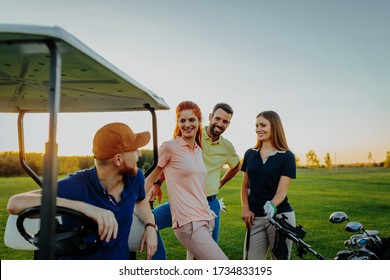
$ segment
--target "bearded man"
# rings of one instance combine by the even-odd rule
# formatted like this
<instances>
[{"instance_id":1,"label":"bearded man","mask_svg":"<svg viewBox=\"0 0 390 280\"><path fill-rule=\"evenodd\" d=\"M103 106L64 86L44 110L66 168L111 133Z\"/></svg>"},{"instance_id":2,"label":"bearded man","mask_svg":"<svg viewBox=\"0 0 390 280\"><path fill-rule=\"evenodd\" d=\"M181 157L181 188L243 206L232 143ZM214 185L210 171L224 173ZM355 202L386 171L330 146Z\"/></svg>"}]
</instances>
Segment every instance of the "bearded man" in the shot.
<instances>
[{"instance_id":1,"label":"bearded man","mask_svg":"<svg viewBox=\"0 0 390 280\"><path fill-rule=\"evenodd\" d=\"M145 225L145 231L141 240L141 251L146 250L146 258L150 260L157 248L157 228L145 191L145 178L142 170L137 167L138 160L141 155L139 148L145 146L150 140L150 132L134 133L128 125L116 122L108 124L99 129L94 136L92 150L94 157L95 167L73 173L58 182L57 200L56 205L70 208L80 212L93 219L98 225L98 233L103 244L98 250L86 255L61 256L62 259L86 259L117 260L129 258L128 241L134 211ZM41 189L30 192L15 195L10 198L7 208L11 214L18 214L25 209L41 204L42 193Z\"/></svg>"}]
</instances>

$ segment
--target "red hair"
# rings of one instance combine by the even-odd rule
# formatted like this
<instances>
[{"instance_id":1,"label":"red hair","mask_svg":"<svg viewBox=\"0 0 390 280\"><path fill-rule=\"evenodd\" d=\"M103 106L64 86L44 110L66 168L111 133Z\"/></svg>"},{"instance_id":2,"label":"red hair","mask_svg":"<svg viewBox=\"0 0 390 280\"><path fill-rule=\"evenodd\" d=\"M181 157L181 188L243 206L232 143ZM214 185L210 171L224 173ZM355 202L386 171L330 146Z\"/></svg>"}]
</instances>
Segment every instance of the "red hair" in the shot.
<instances>
[{"instance_id":1,"label":"red hair","mask_svg":"<svg viewBox=\"0 0 390 280\"><path fill-rule=\"evenodd\" d=\"M196 143L201 147L202 147L202 131L201 127L202 119L202 114L200 109L198 105L195 103L191 101L184 101L180 103L179 103L176 108L176 119L178 120L180 116L180 113L185 110L192 110L199 121L199 126L195 139ZM174 131L173 138L176 138L177 136L181 136L182 134L179 127L178 122L176 122L175 130Z\"/></svg>"}]
</instances>

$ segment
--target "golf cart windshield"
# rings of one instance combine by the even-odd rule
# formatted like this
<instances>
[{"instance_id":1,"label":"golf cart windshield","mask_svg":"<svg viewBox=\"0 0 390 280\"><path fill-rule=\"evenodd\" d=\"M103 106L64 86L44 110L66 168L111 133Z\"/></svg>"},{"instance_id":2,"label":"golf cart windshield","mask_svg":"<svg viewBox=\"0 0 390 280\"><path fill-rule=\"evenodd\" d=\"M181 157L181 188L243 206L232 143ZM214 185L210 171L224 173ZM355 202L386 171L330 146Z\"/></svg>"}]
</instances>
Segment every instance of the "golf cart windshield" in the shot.
<instances>
[{"instance_id":1,"label":"golf cart windshield","mask_svg":"<svg viewBox=\"0 0 390 280\"><path fill-rule=\"evenodd\" d=\"M0 24L0 112L19 113L18 126L20 163L26 171L43 189L40 236L46 242L40 247L39 258L44 259L54 259L54 245L55 199L57 191L57 145L56 141L57 127L57 114L64 112L114 112L137 111L150 111L152 115L153 143L155 162L146 174L146 177L155 166L157 157L157 131L155 110L166 110L170 108L163 99L131 78L108 62L70 34L58 27L47 27ZM49 131L48 140L45 146L44 166L42 179L37 176L24 159L24 143L23 118L25 114L31 112L49 113Z\"/></svg>"}]
</instances>

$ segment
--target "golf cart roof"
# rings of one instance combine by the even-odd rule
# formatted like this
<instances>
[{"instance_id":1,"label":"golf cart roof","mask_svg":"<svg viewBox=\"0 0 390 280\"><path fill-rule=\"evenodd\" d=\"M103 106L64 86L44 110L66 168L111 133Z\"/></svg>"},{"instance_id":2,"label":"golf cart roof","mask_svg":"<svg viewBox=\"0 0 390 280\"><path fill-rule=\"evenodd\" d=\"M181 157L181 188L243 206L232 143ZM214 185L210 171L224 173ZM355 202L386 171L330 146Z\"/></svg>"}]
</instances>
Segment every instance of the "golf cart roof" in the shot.
<instances>
[{"instance_id":1,"label":"golf cart roof","mask_svg":"<svg viewBox=\"0 0 390 280\"><path fill-rule=\"evenodd\" d=\"M155 94L118 69L70 34L58 27L48 27L0 24L0 112L13 112L17 113L21 111L36 112L48 112L48 102L50 71L50 55L49 50L45 42L49 40L55 42L59 50L61 57L60 107L58 112L100 112L123 111L136 111L145 110L146 104L156 110L164 110L169 108L164 99Z\"/></svg>"}]
</instances>

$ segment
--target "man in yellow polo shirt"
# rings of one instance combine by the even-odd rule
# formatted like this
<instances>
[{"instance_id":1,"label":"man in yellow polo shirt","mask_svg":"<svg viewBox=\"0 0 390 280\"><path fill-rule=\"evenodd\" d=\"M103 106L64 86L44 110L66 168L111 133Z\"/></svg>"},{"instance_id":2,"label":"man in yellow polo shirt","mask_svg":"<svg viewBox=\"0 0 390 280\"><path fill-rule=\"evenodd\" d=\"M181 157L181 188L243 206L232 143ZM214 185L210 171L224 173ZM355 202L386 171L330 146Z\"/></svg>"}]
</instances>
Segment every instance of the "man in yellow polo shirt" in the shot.
<instances>
[{"instance_id":1,"label":"man in yellow polo shirt","mask_svg":"<svg viewBox=\"0 0 390 280\"><path fill-rule=\"evenodd\" d=\"M209 116L209 126L203 127L202 139L203 159L208 171L206 183L206 193L210 208L214 211L217 216L213 233L213 239L218 242L220 223L220 206L217 197L219 190L223 185L234 177L240 169L240 161L233 145L221 135L228 127L233 114L233 109L227 104L223 103L219 103L214 106L213 112ZM227 164L230 168L225 172L224 176L220 178L222 168Z\"/></svg>"},{"instance_id":2,"label":"man in yellow polo shirt","mask_svg":"<svg viewBox=\"0 0 390 280\"><path fill-rule=\"evenodd\" d=\"M220 135L229 127L233 112L232 107L225 103L219 103L214 106L212 113L209 116L209 125L202 128L203 129L202 138L203 159L207 169L206 193L208 202L211 209L216 214L215 225L212 236L215 241L218 242L220 225L220 205L217 196L220 188L235 176L240 169L240 161L233 144ZM172 219L170 211L170 204L167 202L160 205L153 210L155 216L155 220L159 230L172 226ZM157 197L160 203L162 194L161 189L161 185L164 179L162 173L148 192L150 201L154 201ZM163 241L160 234L158 234L158 248L152 259L159 260L163 260L167 258ZM221 173L222 169L226 165L230 166L221 179Z\"/></svg>"}]
</instances>

